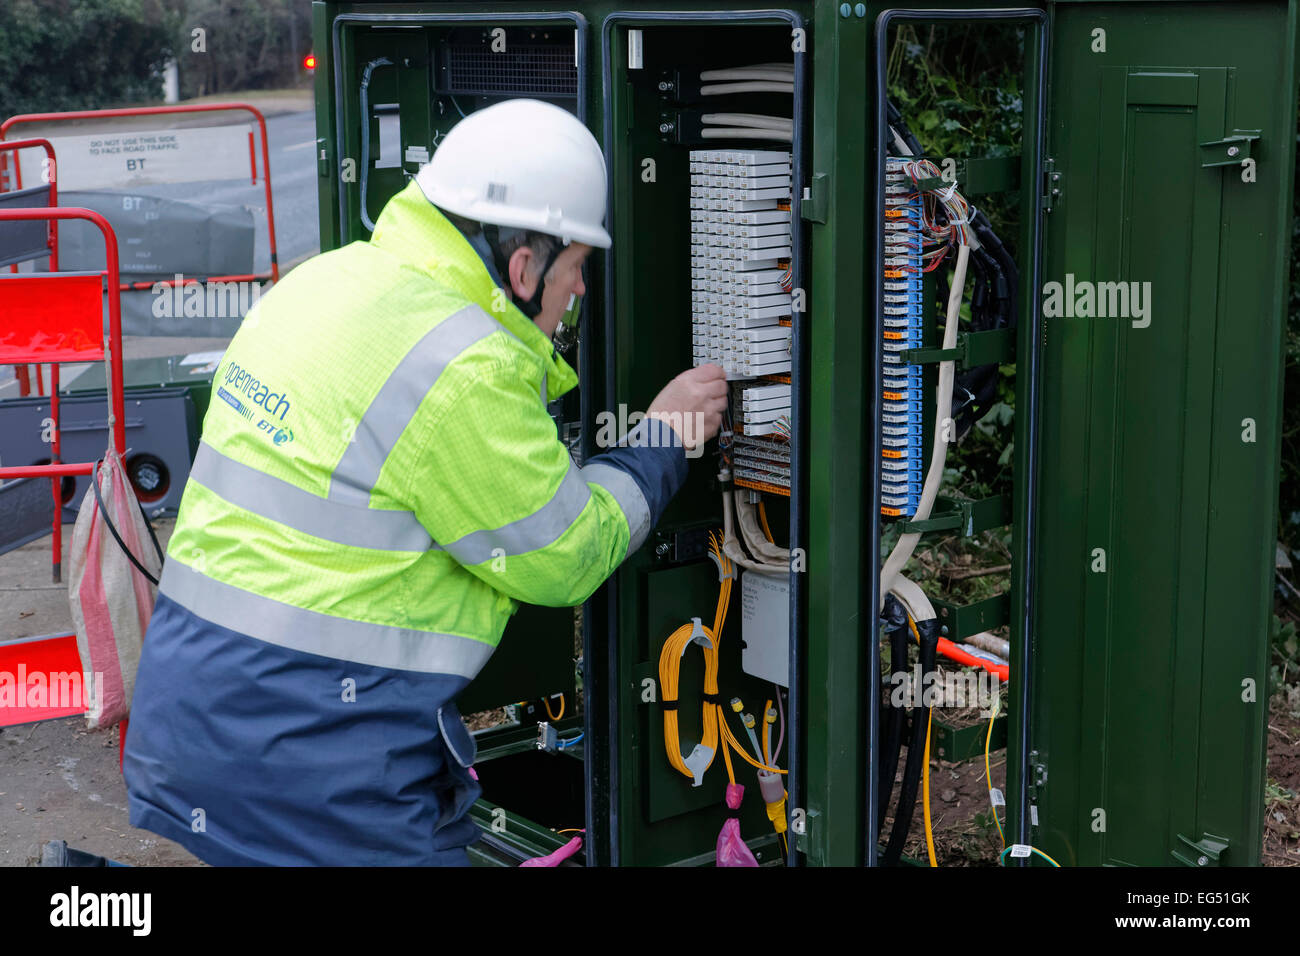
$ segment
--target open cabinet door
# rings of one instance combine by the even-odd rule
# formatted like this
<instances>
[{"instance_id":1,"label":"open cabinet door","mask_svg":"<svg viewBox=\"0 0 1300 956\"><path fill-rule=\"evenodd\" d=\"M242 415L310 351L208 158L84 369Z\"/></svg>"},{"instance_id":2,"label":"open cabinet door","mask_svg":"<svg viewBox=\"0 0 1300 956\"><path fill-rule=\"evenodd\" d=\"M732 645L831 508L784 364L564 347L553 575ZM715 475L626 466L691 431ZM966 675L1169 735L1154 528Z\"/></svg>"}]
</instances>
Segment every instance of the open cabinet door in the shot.
<instances>
[{"instance_id":1,"label":"open cabinet door","mask_svg":"<svg viewBox=\"0 0 1300 956\"><path fill-rule=\"evenodd\" d=\"M1257 865L1261 852L1273 544L1276 521L1284 334L1295 135L1295 3L1090 3L1056 2L1052 6L1048 115L1049 196L1045 199L1036 576L1028 794L1032 842L1065 865Z\"/></svg>"}]
</instances>

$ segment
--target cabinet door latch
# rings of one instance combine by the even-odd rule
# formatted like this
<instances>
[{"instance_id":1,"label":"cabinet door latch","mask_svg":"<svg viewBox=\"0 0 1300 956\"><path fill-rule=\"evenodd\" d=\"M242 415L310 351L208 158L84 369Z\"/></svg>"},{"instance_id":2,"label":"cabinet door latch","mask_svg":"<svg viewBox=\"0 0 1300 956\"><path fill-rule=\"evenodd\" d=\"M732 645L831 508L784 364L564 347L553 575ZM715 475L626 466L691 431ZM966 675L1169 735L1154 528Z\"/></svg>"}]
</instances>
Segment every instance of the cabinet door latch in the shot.
<instances>
[{"instance_id":1,"label":"cabinet door latch","mask_svg":"<svg viewBox=\"0 0 1300 956\"><path fill-rule=\"evenodd\" d=\"M1239 165L1246 159L1251 158L1254 145L1261 137L1261 130L1234 130L1233 133L1220 140L1201 143L1201 168L1208 168Z\"/></svg>"}]
</instances>

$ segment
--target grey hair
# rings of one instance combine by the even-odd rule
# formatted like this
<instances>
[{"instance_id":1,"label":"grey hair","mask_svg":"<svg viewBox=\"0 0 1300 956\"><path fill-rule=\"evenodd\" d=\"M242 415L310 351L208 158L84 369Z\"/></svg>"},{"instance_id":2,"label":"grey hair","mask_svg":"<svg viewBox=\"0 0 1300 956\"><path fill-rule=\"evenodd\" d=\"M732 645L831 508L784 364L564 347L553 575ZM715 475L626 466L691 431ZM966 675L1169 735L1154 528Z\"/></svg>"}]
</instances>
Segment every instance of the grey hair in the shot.
<instances>
[{"instance_id":1,"label":"grey hair","mask_svg":"<svg viewBox=\"0 0 1300 956\"><path fill-rule=\"evenodd\" d=\"M535 273L540 272L559 242L557 238L548 234L534 231L502 226L499 230L500 240L496 251L503 261L507 261L519 248L528 247L532 252L535 260L530 269ZM482 223L440 209L444 216L471 242L483 232Z\"/></svg>"}]
</instances>

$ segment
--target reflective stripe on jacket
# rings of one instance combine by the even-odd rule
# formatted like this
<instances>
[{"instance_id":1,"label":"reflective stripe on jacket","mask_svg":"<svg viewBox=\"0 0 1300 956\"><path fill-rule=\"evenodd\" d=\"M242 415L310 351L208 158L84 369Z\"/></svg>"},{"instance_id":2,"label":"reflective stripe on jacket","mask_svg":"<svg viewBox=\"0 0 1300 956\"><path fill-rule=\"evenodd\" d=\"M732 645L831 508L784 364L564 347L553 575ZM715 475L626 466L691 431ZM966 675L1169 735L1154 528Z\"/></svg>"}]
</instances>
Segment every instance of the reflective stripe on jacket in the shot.
<instances>
[{"instance_id":1,"label":"reflective stripe on jacket","mask_svg":"<svg viewBox=\"0 0 1300 956\"><path fill-rule=\"evenodd\" d=\"M464 816L479 790L467 773L474 749L452 702L491 656L518 601L556 606L581 603L640 545L686 476L685 454L666 425L644 421L620 448L574 467L544 404L574 387L577 378L541 331L500 294L478 254L412 183L385 207L372 238L317 257L293 270L251 310L217 369L200 447L183 497L140 667L124 761L133 824L156 830L213 863L460 863L476 831Z\"/></svg>"}]
</instances>

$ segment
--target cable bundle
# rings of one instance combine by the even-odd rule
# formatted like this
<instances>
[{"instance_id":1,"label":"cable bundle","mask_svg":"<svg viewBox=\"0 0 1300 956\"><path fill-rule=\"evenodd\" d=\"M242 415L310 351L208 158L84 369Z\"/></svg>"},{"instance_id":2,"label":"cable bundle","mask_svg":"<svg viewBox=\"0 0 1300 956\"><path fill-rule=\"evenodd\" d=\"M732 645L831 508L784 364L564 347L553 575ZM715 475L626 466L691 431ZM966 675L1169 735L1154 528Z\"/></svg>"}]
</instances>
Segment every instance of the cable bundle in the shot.
<instances>
[{"instance_id":1,"label":"cable bundle","mask_svg":"<svg viewBox=\"0 0 1300 956\"><path fill-rule=\"evenodd\" d=\"M969 217L977 242L971 242L971 264L974 280L970 302L970 326L973 332L1016 327L1018 323L1016 293L1019 283L1018 267L983 212L972 208ZM991 407L997 391L998 368L995 363L962 370L956 378L952 411L958 438L962 437ZM921 157L923 149L892 102L887 102L891 156ZM946 296L946 283L940 275L938 293L941 300ZM896 201L894 197L887 196L887 203Z\"/></svg>"},{"instance_id":2,"label":"cable bundle","mask_svg":"<svg viewBox=\"0 0 1300 956\"><path fill-rule=\"evenodd\" d=\"M786 93L794 95L794 67L792 63L766 63L700 72L700 93L703 97L745 93ZM749 113L718 112L702 114L701 137L705 139L756 139L789 142L793 141L793 120L789 117Z\"/></svg>"},{"instance_id":3,"label":"cable bundle","mask_svg":"<svg viewBox=\"0 0 1300 956\"><path fill-rule=\"evenodd\" d=\"M718 747L718 645L725 621L735 574L734 567L723 552L716 536L710 533L710 553L718 566L720 579L719 597L712 628L704 627L697 618L675 630L662 647L659 663L659 675L664 724L664 738L666 754L671 765L698 785L705 771L712 763ZM689 643L703 636L705 667L702 713L702 739L689 758L684 758L681 752L678 716L680 661ZM688 766L688 759L696 766Z\"/></svg>"},{"instance_id":4,"label":"cable bundle","mask_svg":"<svg viewBox=\"0 0 1300 956\"><path fill-rule=\"evenodd\" d=\"M794 82L794 67L792 63L767 63L704 71L700 73L701 86L700 91L702 95L721 95L744 92L787 92L793 94Z\"/></svg>"},{"instance_id":5,"label":"cable bundle","mask_svg":"<svg viewBox=\"0 0 1300 956\"><path fill-rule=\"evenodd\" d=\"M922 254L927 263L925 271L932 271L944 258L951 247L978 244L973 238L970 221L971 209L964 197L956 189L957 185L955 181L946 188L922 190L921 232L927 242L935 247ZM930 160L907 160L900 164L903 172L910 178L918 191L920 180L941 178L941 170Z\"/></svg>"}]
</instances>

